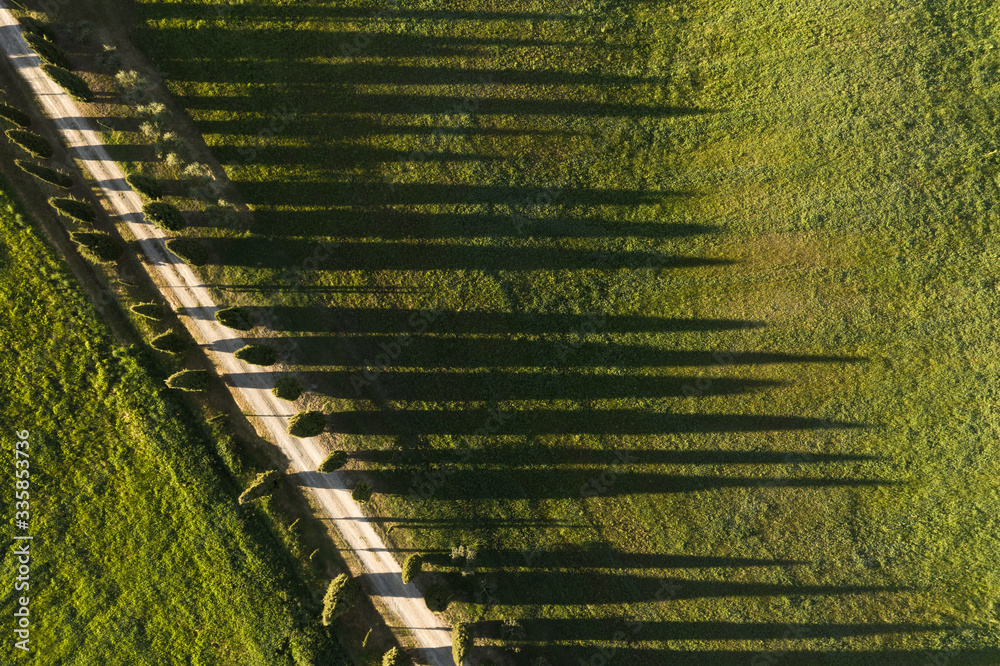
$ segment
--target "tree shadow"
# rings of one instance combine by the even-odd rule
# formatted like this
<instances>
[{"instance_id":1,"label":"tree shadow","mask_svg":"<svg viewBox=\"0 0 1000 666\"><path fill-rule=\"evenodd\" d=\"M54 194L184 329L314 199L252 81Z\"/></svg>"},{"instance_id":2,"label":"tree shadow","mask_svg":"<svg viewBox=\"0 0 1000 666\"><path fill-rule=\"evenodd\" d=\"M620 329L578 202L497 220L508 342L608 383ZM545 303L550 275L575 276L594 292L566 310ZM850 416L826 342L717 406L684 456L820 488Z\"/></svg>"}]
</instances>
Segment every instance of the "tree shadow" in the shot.
<instances>
[{"instance_id":1,"label":"tree shadow","mask_svg":"<svg viewBox=\"0 0 1000 666\"><path fill-rule=\"evenodd\" d=\"M525 202L555 202L567 206L623 206L656 205L666 200L694 196L691 192L664 190L564 187L556 185L449 184L425 182L387 184L380 196L380 204L414 206L445 204L460 205L519 205ZM357 187L349 181L328 181L316 180L288 182L270 180L250 183L245 187L237 181L250 203L261 206L286 206L309 207L321 202L329 206L351 207L357 204ZM303 163L282 146L264 147L256 152L254 162L258 164ZM221 161L244 162L238 153L229 154L223 149L216 152Z\"/></svg>"},{"instance_id":2,"label":"tree shadow","mask_svg":"<svg viewBox=\"0 0 1000 666\"><path fill-rule=\"evenodd\" d=\"M788 664L796 666L927 666L939 664L954 664L964 666L994 666L1000 662L1000 648L942 650L938 649L920 650L811 650L791 649L783 644L771 650L728 650L660 648L641 648L624 645L608 646L580 646L550 645L543 648L531 647L523 650L517 663L529 663L532 659L543 657L553 664L578 664L619 663L631 666L743 666L763 664Z\"/></svg>"},{"instance_id":3,"label":"tree shadow","mask_svg":"<svg viewBox=\"0 0 1000 666\"><path fill-rule=\"evenodd\" d=\"M416 472L412 470L369 470L364 473L376 491L389 495L406 495L446 501L478 501L564 499L579 497L622 497L634 495L662 495L736 489L797 488L816 490L830 489L867 488L896 485L896 481L864 478L691 475L606 470L597 474L594 469L571 469L549 470L525 469L509 470L454 468L436 469L428 467Z\"/></svg>"},{"instance_id":4,"label":"tree shadow","mask_svg":"<svg viewBox=\"0 0 1000 666\"><path fill-rule=\"evenodd\" d=\"M510 470L543 466L553 469L565 466L595 466L603 468L613 465L633 464L638 465L813 465L882 460L876 456L861 454L819 453L804 451L683 450L620 448L608 449L547 445L543 449L515 445L455 450L429 447L385 450L360 450L350 453L353 459L373 464L388 465L404 468L411 466L421 467L459 464L481 468L497 467Z\"/></svg>"},{"instance_id":5,"label":"tree shadow","mask_svg":"<svg viewBox=\"0 0 1000 666\"><path fill-rule=\"evenodd\" d=\"M269 329L280 331L303 332L329 332L331 324L336 322L339 331L366 334L414 333L423 322L432 323L437 316L444 317L449 333L460 335L495 335L561 333L594 329L607 333L662 333L724 331L763 328L764 322L739 319L677 318L636 315L614 315L480 311L468 310L437 313L431 309L373 308L337 308L276 305L264 308L247 306L257 319L267 318Z\"/></svg>"},{"instance_id":6,"label":"tree shadow","mask_svg":"<svg viewBox=\"0 0 1000 666\"><path fill-rule=\"evenodd\" d=\"M481 270L486 271L579 270L612 270L629 269L643 270L649 267L656 271L729 265L734 262L724 259L676 256L639 251L605 253L583 250L536 247L494 247L459 244L441 244L416 242L344 241L336 252L319 261L314 270L333 271L373 271L384 270L407 271ZM301 263L315 252L315 243L301 238L252 236L223 240L207 237L197 239L210 245L222 264L268 268L282 268Z\"/></svg>"},{"instance_id":7,"label":"tree shadow","mask_svg":"<svg viewBox=\"0 0 1000 666\"><path fill-rule=\"evenodd\" d=\"M426 335L369 335L352 337L350 350L336 337L312 336L262 337L247 341L286 347L293 350L298 363L305 366L334 366L361 367L356 373L367 383L379 381L381 368L425 368L432 372L451 368L573 368L694 367L718 367L779 364L853 363L864 362L866 358L817 354L789 354L770 352L722 352L660 348L652 346L583 341L571 330L554 339L535 339L447 337L440 334L449 332L449 316L444 314L425 325Z\"/></svg>"},{"instance_id":8,"label":"tree shadow","mask_svg":"<svg viewBox=\"0 0 1000 666\"><path fill-rule=\"evenodd\" d=\"M476 568L485 572L491 569L523 568L540 569L574 569L601 568L621 570L628 569L651 570L655 569L742 568L784 567L809 564L808 562L796 560L722 556L705 556L626 551L603 542L591 542L583 545L561 544L556 548L518 549L504 549L490 548L480 550L477 555ZM446 567L452 564L450 553L442 552L436 553L426 553L424 559L428 563Z\"/></svg>"},{"instance_id":9,"label":"tree shadow","mask_svg":"<svg viewBox=\"0 0 1000 666\"><path fill-rule=\"evenodd\" d=\"M959 628L952 625L908 623L803 623L707 621L693 622L671 621L646 621L630 626L620 619L598 619L594 618L552 619L535 618L521 621L525 639L516 643L528 646L555 640L591 641L603 637L610 639L618 633L641 640L716 640L769 640L839 638L889 635L893 634L947 632ZM502 636L503 623L494 621L476 623L477 636Z\"/></svg>"},{"instance_id":10,"label":"tree shadow","mask_svg":"<svg viewBox=\"0 0 1000 666\"><path fill-rule=\"evenodd\" d=\"M513 214L429 213L378 206L374 210L333 208L296 211L294 228L288 228L286 213L264 208L255 211L254 232L269 236L304 235L351 237L390 240L452 239L467 238L577 238L610 239L614 238L675 239L716 232L717 228L701 224L651 221L645 222L624 222L598 217L517 217Z\"/></svg>"},{"instance_id":11,"label":"tree shadow","mask_svg":"<svg viewBox=\"0 0 1000 666\"><path fill-rule=\"evenodd\" d=\"M222 8L215 4L196 2L173 3L155 2L145 4L149 9L148 17L159 19L183 19L188 20L227 17L264 23L276 19L309 19L333 21L350 21L383 17L402 19L470 21L563 21L578 22L588 19L583 15L558 12L492 11L465 11L445 9L423 9L395 8L376 16L377 10L364 6L316 4L285 4L281 5L251 4L229 5ZM281 39L288 40L286 32L282 30L271 30ZM241 33L238 39L245 40L246 36Z\"/></svg>"},{"instance_id":12,"label":"tree shadow","mask_svg":"<svg viewBox=\"0 0 1000 666\"><path fill-rule=\"evenodd\" d=\"M621 87L642 85L661 86L671 81L660 76L637 76L608 73L576 72L548 69L525 70L415 65L396 65L370 61L310 62L299 62L290 67L287 60L249 61L234 59L217 59L215 67L203 69L198 82L235 83L311 85L318 81L335 81L339 84L360 85L434 85L445 83L456 85L482 85L494 82L543 90L548 86L582 86ZM406 38L414 46L425 48L425 54L429 47L454 48L476 49L491 41L467 39L463 42L428 38L418 41L411 36ZM510 48L525 46L536 48L543 45L530 41L505 40L511 44ZM400 51L410 45L393 43L392 56L398 59ZM697 113L697 109L687 109L687 113ZM351 40L358 35L347 35ZM490 104L497 100L483 101Z\"/></svg>"},{"instance_id":13,"label":"tree shadow","mask_svg":"<svg viewBox=\"0 0 1000 666\"><path fill-rule=\"evenodd\" d=\"M505 571L502 575L503 585L496 591L494 603L499 606L588 606L596 604L621 604L634 603L638 600L660 601L664 603L688 600L743 597L801 597L862 596L894 594L910 591L908 587L868 585L802 585L753 582L739 582L668 578L671 587L669 598L663 597L664 577L626 573L609 573L582 571ZM438 572L455 590L468 586L459 572Z\"/></svg>"},{"instance_id":14,"label":"tree shadow","mask_svg":"<svg viewBox=\"0 0 1000 666\"><path fill-rule=\"evenodd\" d=\"M578 400L738 395L786 386L787 382L730 378L714 378L705 388L697 388L701 379L693 376L672 377L603 375L582 375L491 371L476 373L379 373L378 384L384 391L383 397L394 400L446 402L470 401L537 400L572 399ZM367 389L361 390L352 380L365 381L357 372L305 370L297 374L319 393L331 397L354 399L371 395ZM248 382L249 378L232 377L235 382Z\"/></svg>"}]
</instances>

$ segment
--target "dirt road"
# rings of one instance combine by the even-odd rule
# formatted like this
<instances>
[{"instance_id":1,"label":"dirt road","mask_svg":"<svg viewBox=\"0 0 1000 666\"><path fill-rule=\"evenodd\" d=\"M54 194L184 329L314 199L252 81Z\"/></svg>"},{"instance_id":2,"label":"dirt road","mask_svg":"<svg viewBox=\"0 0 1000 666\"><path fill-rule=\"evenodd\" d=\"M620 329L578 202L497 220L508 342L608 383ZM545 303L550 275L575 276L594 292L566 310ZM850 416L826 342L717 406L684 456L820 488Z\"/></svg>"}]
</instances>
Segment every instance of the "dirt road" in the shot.
<instances>
[{"instance_id":1,"label":"dirt road","mask_svg":"<svg viewBox=\"0 0 1000 666\"><path fill-rule=\"evenodd\" d=\"M403 585L399 567L337 474L319 474L314 471L323 454L316 440L289 437L285 430L291 411L289 404L272 396L269 375L236 359L231 353L246 344L235 332L218 324L213 317L217 306L195 272L165 249L166 234L144 219L140 197L129 188L118 165L112 161L90 123L80 112L75 102L40 69L38 58L23 39L18 24L6 6L0 3L0 48L31 87L45 111L58 128L69 151L100 187L111 208L127 225L149 260L147 267L174 308L184 308L183 323L203 346L219 374L248 373L259 385L230 387L236 401L247 413L256 415L265 432L260 434L276 443L291 461L308 492L312 493L362 564L364 582L382 609L388 609L387 624L407 630L420 647L413 656L433 666L455 666L450 653L450 628L428 609L414 584Z\"/></svg>"}]
</instances>

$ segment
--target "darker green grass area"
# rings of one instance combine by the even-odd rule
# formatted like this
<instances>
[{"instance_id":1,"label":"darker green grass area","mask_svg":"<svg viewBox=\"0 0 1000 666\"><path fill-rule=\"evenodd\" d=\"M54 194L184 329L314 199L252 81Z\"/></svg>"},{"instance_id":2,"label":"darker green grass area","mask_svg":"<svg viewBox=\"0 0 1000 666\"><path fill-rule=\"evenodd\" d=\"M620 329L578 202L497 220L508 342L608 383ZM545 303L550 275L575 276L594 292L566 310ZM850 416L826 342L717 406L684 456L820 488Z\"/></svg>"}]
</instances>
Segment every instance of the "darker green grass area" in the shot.
<instances>
[{"instance_id":1,"label":"darker green grass area","mask_svg":"<svg viewBox=\"0 0 1000 666\"><path fill-rule=\"evenodd\" d=\"M163 385L164 370L141 349L125 349L114 339L63 264L19 212L5 182L0 186L0 342L6 351L0 362L0 420L4 433L3 465L12 482L3 489L2 518L13 534L14 508L14 469L29 469L29 528L16 534L31 534L29 588L16 590L14 575L2 583L3 613L12 618L22 596L30 599L30 650L26 655L7 640L0 659L5 664L157 664L179 659L189 663L276 666L297 666L288 643L312 644L320 663L347 664L334 636L324 630L317 638L306 635L318 630L319 606L311 600L310 589L319 589L320 580L308 580L281 540L277 526L261 511L237 511L236 499L242 488L222 458L233 460L221 428L206 425L192 408ZM14 458L14 431L30 431L28 457ZM4 540L3 569L15 572L19 563L12 538Z\"/></svg>"},{"instance_id":2,"label":"darker green grass area","mask_svg":"<svg viewBox=\"0 0 1000 666\"><path fill-rule=\"evenodd\" d=\"M994 7L985 1L883 2L553 2L499 5L471 0L397 7L360 2L143 2L137 40L158 65L253 210L253 228L199 227L187 232L213 247L205 281L267 321L267 338L321 399L340 447L352 454L347 487L365 478L376 491L369 506L402 548L445 554L459 544L478 546L479 559L461 576L461 561L428 558L437 600L450 599L449 618L471 621L481 641L519 649L519 663L747 663L858 664L996 661L996 495L997 293L1000 64Z\"/></svg>"}]
</instances>

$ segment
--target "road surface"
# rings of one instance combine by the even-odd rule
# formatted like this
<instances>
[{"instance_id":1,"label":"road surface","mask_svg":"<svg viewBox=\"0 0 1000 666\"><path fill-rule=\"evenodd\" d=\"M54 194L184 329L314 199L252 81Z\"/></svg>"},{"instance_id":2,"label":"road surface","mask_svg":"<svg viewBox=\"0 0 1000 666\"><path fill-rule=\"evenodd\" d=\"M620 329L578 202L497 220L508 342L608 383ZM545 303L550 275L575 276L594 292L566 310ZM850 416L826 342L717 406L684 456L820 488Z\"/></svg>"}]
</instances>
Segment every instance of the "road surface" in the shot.
<instances>
[{"instance_id":1,"label":"road surface","mask_svg":"<svg viewBox=\"0 0 1000 666\"><path fill-rule=\"evenodd\" d=\"M361 564L366 586L392 617L385 618L390 626L404 628L418 644L414 657L433 666L454 666L450 648L450 627L428 609L416 586L402 583L401 570L337 474L321 474L314 471L324 454L316 439L297 439L286 434L287 420L291 415L289 404L272 396L269 375L236 359L231 353L246 344L238 334L214 321L216 306L209 292L192 270L164 247L169 236L143 218L141 198L128 186L120 169L109 156L96 133L71 98L40 69L40 61L22 37L18 23L4 3L0 2L0 47L31 88L48 116L54 122L71 154L101 188L108 203L133 234L150 262L145 265L173 308L184 308L183 322L196 340L203 345L219 376L244 372L250 386L229 387L237 402L248 414L257 415L265 436L281 448L308 489L336 527Z\"/></svg>"}]
</instances>

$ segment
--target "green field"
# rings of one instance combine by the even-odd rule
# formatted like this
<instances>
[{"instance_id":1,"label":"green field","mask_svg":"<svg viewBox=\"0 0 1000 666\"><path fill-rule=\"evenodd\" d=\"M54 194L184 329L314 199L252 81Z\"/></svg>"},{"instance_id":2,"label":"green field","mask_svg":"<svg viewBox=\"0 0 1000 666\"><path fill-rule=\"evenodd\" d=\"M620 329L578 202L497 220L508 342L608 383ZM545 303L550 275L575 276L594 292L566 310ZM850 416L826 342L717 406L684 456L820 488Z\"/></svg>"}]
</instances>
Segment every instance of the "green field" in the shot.
<instances>
[{"instance_id":1,"label":"green field","mask_svg":"<svg viewBox=\"0 0 1000 666\"><path fill-rule=\"evenodd\" d=\"M268 520L256 509L237 511L234 501L240 489L218 453L222 433L204 426L187 406L148 374L149 354L122 347L111 335L63 264L25 221L9 193L0 190L0 343L3 347L0 419L3 429L3 563L2 606L7 632L2 653L2 663L80 666L155 664L310 665L301 648L319 613L310 586L321 590L319 581L305 581ZM26 468L30 470L30 530L14 530L14 470ZM14 648L10 627L22 596L29 597L30 653ZM10 534L31 534L29 589L14 589L19 543ZM330 637L311 638L314 649L330 651L321 664L348 663ZM15 432L30 431L28 455L15 467Z\"/></svg>"},{"instance_id":2,"label":"green field","mask_svg":"<svg viewBox=\"0 0 1000 666\"><path fill-rule=\"evenodd\" d=\"M280 347L324 402L352 462L346 474L375 486L374 509L398 546L429 552L433 571L455 594L449 617L476 620L476 632L520 663L721 664L1000 664L998 585L997 327L1000 142L996 105L1000 92L999 9L987 2L543 2L424 1L396 7L363 2L140 2L135 40L158 66L255 213L252 227L197 226L187 233L210 241L218 261L201 272L228 303L268 308ZM446 553L461 542L480 546L474 574L462 576Z\"/></svg>"}]
</instances>

